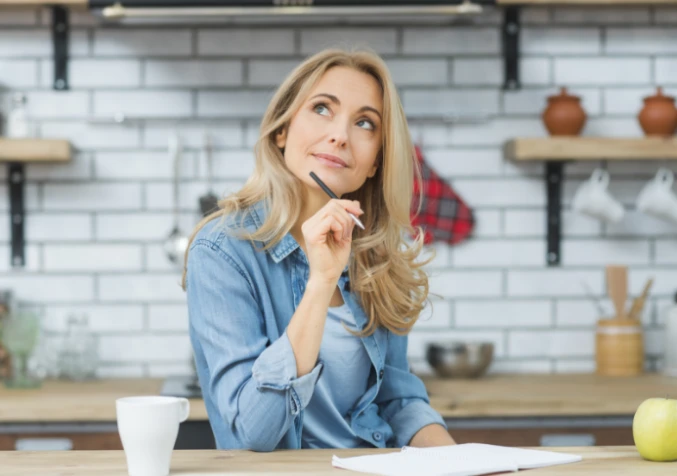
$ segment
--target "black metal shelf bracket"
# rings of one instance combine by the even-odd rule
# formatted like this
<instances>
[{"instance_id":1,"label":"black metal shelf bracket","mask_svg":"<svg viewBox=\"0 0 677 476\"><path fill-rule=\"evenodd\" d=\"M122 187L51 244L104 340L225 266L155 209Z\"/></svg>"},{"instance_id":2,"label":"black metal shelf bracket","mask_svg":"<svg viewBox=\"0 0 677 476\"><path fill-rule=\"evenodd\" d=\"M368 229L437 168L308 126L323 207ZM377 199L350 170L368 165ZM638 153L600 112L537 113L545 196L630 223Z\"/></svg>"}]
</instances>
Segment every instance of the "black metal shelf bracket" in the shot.
<instances>
[{"instance_id":1,"label":"black metal shelf bracket","mask_svg":"<svg viewBox=\"0 0 677 476\"><path fill-rule=\"evenodd\" d=\"M520 6L509 6L504 9L502 36L502 46L504 62L504 79L503 90L516 90L520 89L519 68L519 54L520 18Z\"/></svg>"},{"instance_id":2,"label":"black metal shelf bracket","mask_svg":"<svg viewBox=\"0 0 677 476\"><path fill-rule=\"evenodd\" d=\"M25 247L24 226L25 219L24 196L24 187L25 181L24 164L20 163L12 162L8 164L8 183L10 206L11 254L11 265L14 267L23 267L25 264L25 255L24 251Z\"/></svg>"},{"instance_id":3,"label":"black metal shelf bracket","mask_svg":"<svg viewBox=\"0 0 677 476\"><path fill-rule=\"evenodd\" d=\"M53 89L58 90L69 90L68 76L69 40L69 13L68 9L62 6L52 6L52 29L53 51L54 70Z\"/></svg>"},{"instance_id":4,"label":"black metal shelf bracket","mask_svg":"<svg viewBox=\"0 0 677 476\"><path fill-rule=\"evenodd\" d=\"M560 161L548 161L546 164L545 176L547 197L547 253L546 258L548 266L559 266L561 259L561 212L563 173L564 164Z\"/></svg>"}]
</instances>

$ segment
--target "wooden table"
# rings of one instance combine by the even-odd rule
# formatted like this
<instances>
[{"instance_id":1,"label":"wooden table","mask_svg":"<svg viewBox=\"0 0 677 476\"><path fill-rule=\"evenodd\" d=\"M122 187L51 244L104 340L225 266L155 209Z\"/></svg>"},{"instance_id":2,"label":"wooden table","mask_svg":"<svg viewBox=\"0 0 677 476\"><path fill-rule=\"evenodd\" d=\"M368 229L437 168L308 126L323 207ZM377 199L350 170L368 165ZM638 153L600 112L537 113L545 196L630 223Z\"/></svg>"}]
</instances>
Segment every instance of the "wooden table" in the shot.
<instances>
[{"instance_id":1,"label":"wooden table","mask_svg":"<svg viewBox=\"0 0 677 476\"><path fill-rule=\"evenodd\" d=\"M171 469L171 476L226 475L235 474L242 476L267 474L274 475L288 475L311 474L316 476L329 475L353 475L365 474L332 468L331 463L332 454L343 457L380 453L398 450L313 450L279 451L268 453L255 453L247 451L174 451ZM67 452L0 452L0 467L4 476L127 476L123 451L71 451ZM585 447L547 448L550 450L583 455L583 461L540 469L530 470L524 474L533 475L546 474L550 476L618 474L629 475L674 476L677 472L677 463L657 463L643 460L633 447Z\"/></svg>"}]
</instances>

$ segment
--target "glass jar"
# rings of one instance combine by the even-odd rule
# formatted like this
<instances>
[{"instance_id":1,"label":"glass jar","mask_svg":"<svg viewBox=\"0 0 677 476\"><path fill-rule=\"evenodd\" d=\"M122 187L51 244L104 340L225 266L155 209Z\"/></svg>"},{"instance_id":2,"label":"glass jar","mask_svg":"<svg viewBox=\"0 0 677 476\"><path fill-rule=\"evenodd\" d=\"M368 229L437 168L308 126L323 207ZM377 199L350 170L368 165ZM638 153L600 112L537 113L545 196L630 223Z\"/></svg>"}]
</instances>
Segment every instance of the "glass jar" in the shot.
<instances>
[{"instance_id":1,"label":"glass jar","mask_svg":"<svg viewBox=\"0 0 677 476\"><path fill-rule=\"evenodd\" d=\"M40 329L40 320L37 313L28 311L18 311L13 313L3 322L2 337L2 341L5 348L11 357L11 376L5 380L5 386L9 388L32 388L41 386L41 381L30 374L28 366L28 361L35 347Z\"/></svg>"},{"instance_id":2,"label":"glass jar","mask_svg":"<svg viewBox=\"0 0 677 476\"><path fill-rule=\"evenodd\" d=\"M94 378L98 364L98 341L96 336L89 330L88 316L84 314L79 315L73 314L68 317L67 326L67 332L64 338L60 354L59 361L60 377L68 379L80 381Z\"/></svg>"}]
</instances>

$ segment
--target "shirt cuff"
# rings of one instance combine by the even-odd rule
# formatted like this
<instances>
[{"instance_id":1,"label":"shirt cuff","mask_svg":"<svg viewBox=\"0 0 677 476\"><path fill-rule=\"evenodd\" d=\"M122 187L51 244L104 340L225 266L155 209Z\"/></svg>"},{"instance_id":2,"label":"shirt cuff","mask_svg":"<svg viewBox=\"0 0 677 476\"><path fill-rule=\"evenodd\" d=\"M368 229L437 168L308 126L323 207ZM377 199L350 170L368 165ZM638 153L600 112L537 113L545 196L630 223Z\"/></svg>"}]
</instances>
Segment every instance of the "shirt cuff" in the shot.
<instances>
[{"instance_id":1,"label":"shirt cuff","mask_svg":"<svg viewBox=\"0 0 677 476\"><path fill-rule=\"evenodd\" d=\"M434 410L431 406L422 400L414 400L405 406L390 419L389 423L394 431L396 447L403 447L409 444L411 440L418 431L424 427L431 424L438 424L447 429L448 429L443 419L438 412Z\"/></svg>"},{"instance_id":2,"label":"shirt cuff","mask_svg":"<svg viewBox=\"0 0 677 476\"><path fill-rule=\"evenodd\" d=\"M310 401L317 381L322 373L323 364L319 361L310 373L297 378L296 361L286 330L282 336L264 350L255 361L252 370L252 374L258 389L264 388L282 391L293 389L299 401L300 409L305 408Z\"/></svg>"}]
</instances>

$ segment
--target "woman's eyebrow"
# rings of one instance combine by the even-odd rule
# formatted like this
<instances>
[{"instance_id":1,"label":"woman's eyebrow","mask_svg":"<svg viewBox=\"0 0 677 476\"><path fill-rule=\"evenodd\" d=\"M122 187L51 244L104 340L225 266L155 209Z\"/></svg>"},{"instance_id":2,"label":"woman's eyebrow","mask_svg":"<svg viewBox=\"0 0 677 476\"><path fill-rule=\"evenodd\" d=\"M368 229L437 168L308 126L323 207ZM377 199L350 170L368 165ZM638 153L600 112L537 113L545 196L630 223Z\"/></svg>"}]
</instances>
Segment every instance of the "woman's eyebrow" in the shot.
<instances>
[{"instance_id":1,"label":"woman's eyebrow","mask_svg":"<svg viewBox=\"0 0 677 476\"><path fill-rule=\"evenodd\" d=\"M340 106L340 100L334 95L326 93L319 93L311 98L311 100L320 97L325 97L334 103ZM358 113L360 112L370 111L374 113L381 119L382 119L380 112L376 109L370 106L364 106L359 109Z\"/></svg>"}]
</instances>

